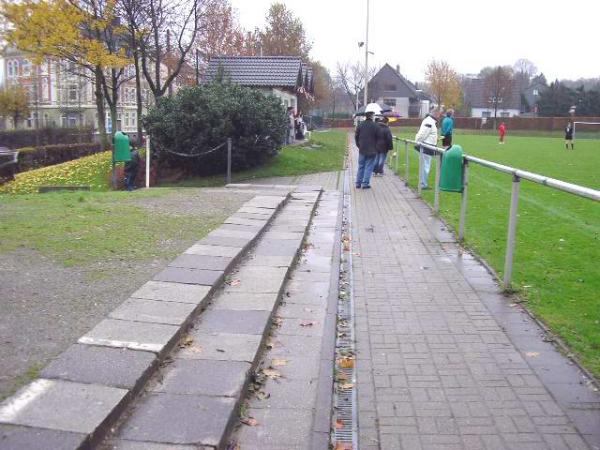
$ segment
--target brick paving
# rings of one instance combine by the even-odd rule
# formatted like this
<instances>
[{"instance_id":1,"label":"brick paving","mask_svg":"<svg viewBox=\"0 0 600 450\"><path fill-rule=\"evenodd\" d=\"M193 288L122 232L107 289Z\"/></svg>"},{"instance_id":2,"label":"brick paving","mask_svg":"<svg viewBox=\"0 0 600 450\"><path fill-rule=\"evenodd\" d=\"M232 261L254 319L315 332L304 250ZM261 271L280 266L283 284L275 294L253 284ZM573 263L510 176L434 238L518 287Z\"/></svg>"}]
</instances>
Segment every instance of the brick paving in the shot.
<instances>
[{"instance_id":1,"label":"brick paving","mask_svg":"<svg viewBox=\"0 0 600 450\"><path fill-rule=\"evenodd\" d=\"M577 378L577 371L540 338L540 330L520 312L509 306L481 264L467 254L459 257L459 248L411 191L396 177L388 173L385 177L373 179L371 190L352 190L353 274L356 321L359 436L361 450L385 449L424 450L479 449L484 450L593 449L600 445L600 398ZM547 355L555 360L555 366L536 366L536 360ZM561 383L549 384L557 373L566 374ZM356 165L356 151L353 147L352 176Z\"/></svg>"}]
</instances>

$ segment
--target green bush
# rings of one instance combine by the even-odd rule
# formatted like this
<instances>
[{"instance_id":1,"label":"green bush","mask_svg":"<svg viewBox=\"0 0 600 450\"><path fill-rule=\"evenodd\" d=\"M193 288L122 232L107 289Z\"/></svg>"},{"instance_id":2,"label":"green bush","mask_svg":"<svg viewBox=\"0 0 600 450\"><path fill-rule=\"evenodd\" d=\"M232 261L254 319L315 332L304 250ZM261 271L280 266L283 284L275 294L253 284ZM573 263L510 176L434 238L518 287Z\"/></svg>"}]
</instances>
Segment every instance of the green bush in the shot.
<instances>
[{"instance_id":1,"label":"green bush","mask_svg":"<svg viewBox=\"0 0 600 450\"><path fill-rule=\"evenodd\" d=\"M217 82L179 90L174 97L161 99L155 108L151 109L144 119L144 126L151 137L154 154L158 161L159 168L173 168L181 170L190 175L208 175L222 173L226 170L227 151L226 145L215 151L210 151L226 141L229 137L233 139L232 164L234 170L239 170L259 165L274 154L283 145L287 128L285 109L277 97L269 95L264 95L261 91L225 82Z\"/></svg>"},{"instance_id":2,"label":"green bush","mask_svg":"<svg viewBox=\"0 0 600 450\"><path fill-rule=\"evenodd\" d=\"M13 149L38 146L61 144L68 144L84 142L91 142L93 139L93 131L91 127L60 128L52 127L47 128L16 130L6 130L0 131L0 146L7 147Z\"/></svg>"},{"instance_id":3,"label":"green bush","mask_svg":"<svg viewBox=\"0 0 600 450\"><path fill-rule=\"evenodd\" d=\"M18 171L22 172L34 169L58 164L86 156L103 151L103 149L100 143L83 143L81 144L64 144L50 145L38 147L27 147L19 149L18 162Z\"/></svg>"}]
</instances>

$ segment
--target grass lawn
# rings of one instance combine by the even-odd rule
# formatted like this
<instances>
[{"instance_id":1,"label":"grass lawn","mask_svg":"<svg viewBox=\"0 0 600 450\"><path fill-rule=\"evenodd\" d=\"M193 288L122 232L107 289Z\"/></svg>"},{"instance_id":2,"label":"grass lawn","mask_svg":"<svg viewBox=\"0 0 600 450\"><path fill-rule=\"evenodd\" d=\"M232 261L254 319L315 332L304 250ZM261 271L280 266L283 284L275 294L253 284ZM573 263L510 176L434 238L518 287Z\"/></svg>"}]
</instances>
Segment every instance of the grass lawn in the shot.
<instances>
[{"instance_id":1,"label":"grass lawn","mask_svg":"<svg viewBox=\"0 0 600 450\"><path fill-rule=\"evenodd\" d=\"M321 132L313 132L310 140L305 143L296 145L283 147L279 154L262 166L251 169L233 173L232 178L235 183L257 178L294 176L320 172L338 171L343 169L343 163L347 145L347 132L343 130L329 130ZM203 177L187 179L168 186L216 186L225 184L224 175Z\"/></svg>"},{"instance_id":2,"label":"grass lawn","mask_svg":"<svg viewBox=\"0 0 600 450\"><path fill-rule=\"evenodd\" d=\"M219 224L222 218L158 214L131 203L130 200L167 195L173 189L157 189L148 191L126 192L73 192L10 196L6 195L0 197L0 254L9 252L20 247L30 249L51 257L65 266L78 266L105 260L145 260L162 257L169 258L175 256L180 252L163 243L170 241L195 241Z\"/></svg>"},{"instance_id":3,"label":"grass lawn","mask_svg":"<svg viewBox=\"0 0 600 450\"><path fill-rule=\"evenodd\" d=\"M513 284L530 309L566 341L587 368L600 378L600 205L593 201L568 194L523 180L521 184L516 252L513 271ZM577 140L575 152L565 151L563 139L546 137L519 137L508 134L506 145L499 145L496 136L474 135L458 130L453 140L468 154L600 190L600 140ZM488 261L502 277L511 189L511 177L471 163L469 175L469 195L465 237L466 245ZM442 193L440 203L441 216L454 228L458 229L460 194ZM417 152L410 147L410 186L417 187ZM404 144L397 143L400 153L400 174L404 174ZM433 191L424 191L424 199L433 204ZM414 138L415 129L410 134L406 132L395 133L401 137ZM435 170L432 166L429 183L434 181Z\"/></svg>"}]
</instances>

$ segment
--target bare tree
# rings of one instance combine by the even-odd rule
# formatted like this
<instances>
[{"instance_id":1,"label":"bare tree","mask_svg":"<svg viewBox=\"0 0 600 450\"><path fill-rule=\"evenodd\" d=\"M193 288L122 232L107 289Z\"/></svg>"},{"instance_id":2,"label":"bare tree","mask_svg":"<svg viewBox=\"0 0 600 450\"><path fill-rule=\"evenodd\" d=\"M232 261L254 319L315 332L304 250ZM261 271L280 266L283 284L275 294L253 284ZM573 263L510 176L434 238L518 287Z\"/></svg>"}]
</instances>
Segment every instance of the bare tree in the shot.
<instances>
[{"instance_id":1,"label":"bare tree","mask_svg":"<svg viewBox=\"0 0 600 450\"><path fill-rule=\"evenodd\" d=\"M508 102L511 95L513 95L514 83L513 70L507 66L497 66L490 71L484 78L484 94L494 111L494 128L496 124L497 112L499 107Z\"/></svg>"},{"instance_id":2,"label":"bare tree","mask_svg":"<svg viewBox=\"0 0 600 450\"><path fill-rule=\"evenodd\" d=\"M360 104L359 93L365 88L365 75L364 66L357 62L352 64L348 62L344 63L337 62L336 77L354 106L355 111L359 108ZM369 69L368 78L371 79L375 73L375 67Z\"/></svg>"}]
</instances>

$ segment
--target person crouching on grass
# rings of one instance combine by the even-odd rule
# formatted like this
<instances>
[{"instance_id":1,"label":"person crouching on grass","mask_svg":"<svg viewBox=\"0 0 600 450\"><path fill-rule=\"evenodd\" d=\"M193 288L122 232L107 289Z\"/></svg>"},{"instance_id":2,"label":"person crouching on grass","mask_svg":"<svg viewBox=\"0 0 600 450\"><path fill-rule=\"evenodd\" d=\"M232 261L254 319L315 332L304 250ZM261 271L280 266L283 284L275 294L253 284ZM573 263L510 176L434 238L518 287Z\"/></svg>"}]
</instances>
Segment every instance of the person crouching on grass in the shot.
<instances>
[{"instance_id":1,"label":"person crouching on grass","mask_svg":"<svg viewBox=\"0 0 600 450\"><path fill-rule=\"evenodd\" d=\"M572 122L569 121L566 127L565 128L565 147L568 151L569 145L570 144L571 146L571 150L574 150L573 133L574 131Z\"/></svg>"}]
</instances>

